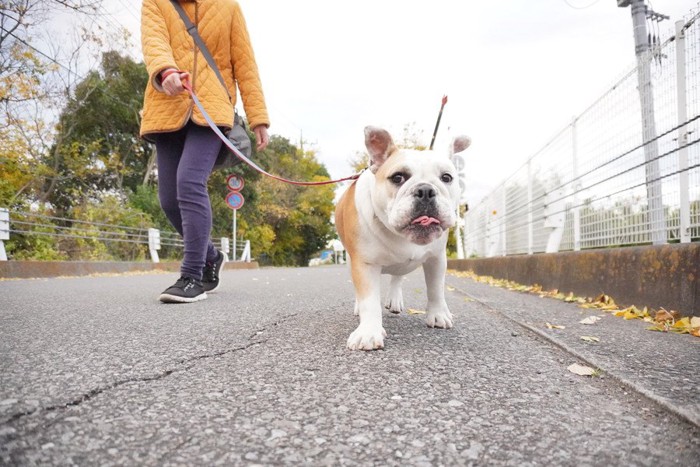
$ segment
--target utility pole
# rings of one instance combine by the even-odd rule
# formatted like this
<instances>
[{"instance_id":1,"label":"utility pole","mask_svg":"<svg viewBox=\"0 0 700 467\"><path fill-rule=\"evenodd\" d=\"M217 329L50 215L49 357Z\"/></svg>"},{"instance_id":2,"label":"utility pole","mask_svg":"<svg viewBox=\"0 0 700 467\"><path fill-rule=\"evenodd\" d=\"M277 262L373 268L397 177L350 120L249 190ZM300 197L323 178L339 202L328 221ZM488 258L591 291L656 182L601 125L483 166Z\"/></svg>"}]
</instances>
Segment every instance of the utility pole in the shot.
<instances>
[{"instance_id":1,"label":"utility pole","mask_svg":"<svg viewBox=\"0 0 700 467\"><path fill-rule=\"evenodd\" d=\"M668 19L668 16L660 15L648 9L644 0L617 0L618 7L624 7L631 6L631 11L637 61L638 90L640 98L643 131L642 135L644 146L647 198L649 221L652 243L656 245L668 243L664 215L662 187L658 157L658 144L655 124L653 91L651 79L651 65L652 53L649 42L646 21L649 16L658 19Z\"/></svg>"}]
</instances>

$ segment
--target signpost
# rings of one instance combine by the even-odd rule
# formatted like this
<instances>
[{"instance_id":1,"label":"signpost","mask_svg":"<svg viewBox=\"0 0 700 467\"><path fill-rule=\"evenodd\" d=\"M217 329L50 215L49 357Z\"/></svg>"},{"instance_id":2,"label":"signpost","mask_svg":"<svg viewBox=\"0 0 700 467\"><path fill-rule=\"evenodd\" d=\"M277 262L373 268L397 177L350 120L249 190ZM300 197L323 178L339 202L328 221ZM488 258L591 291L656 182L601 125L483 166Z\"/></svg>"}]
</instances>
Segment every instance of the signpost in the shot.
<instances>
[{"instance_id":1,"label":"signpost","mask_svg":"<svg viewBox=\"0 0 700 467\"><path fill-rule=\"evenodd\" d=\"M232 245L232 261L236 261L237 250L236 252L237 244L236 245L237 228L237 210L243 206L245 200L240 191L244 186L244 179L240 175L232 174L228 176L226 181L229 192L226 196L226 205L233 210L232 233L233 242Z\"/></svg>"},{"instance_id":2,"label":"signpost","mask_svg":"<svg viewBox=\"0 0 700 467\"><path fill-rule=\"evenodd\" d=\"M431 151L433 148L434 144L437 133L440 123L444 108L447 102L447 95L444 95L441 101L441 105L439 113L434 131L429 148Z\"/></svg>"}]
</instances>

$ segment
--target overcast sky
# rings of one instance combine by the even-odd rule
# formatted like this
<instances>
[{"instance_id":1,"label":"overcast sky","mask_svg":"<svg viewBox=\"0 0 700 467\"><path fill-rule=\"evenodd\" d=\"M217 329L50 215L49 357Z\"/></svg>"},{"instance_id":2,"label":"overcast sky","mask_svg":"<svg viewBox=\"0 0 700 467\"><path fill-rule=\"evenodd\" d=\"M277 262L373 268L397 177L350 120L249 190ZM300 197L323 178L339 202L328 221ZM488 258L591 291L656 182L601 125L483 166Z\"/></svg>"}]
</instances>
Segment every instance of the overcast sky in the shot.
<instances>
[{"instance_id":1,"label":"overcast sky","mask_svg":"<svg viewBox=\"0 0 700 467\"><path fill-rule=\"evenodd\" d=\"M519 167L635 64L631 9L617 7L616 0L356 0L349 2L322 0L240 0L256 54L271 119L271 133L281 135L298 144L303 134L305 148L313 148L334 178L351 174L348 160L364 149L363 128L369 124L387 128L398 140L407 124L423 134L423 144L429 144L443 95L449 95L434 149L446 152L451 136L467 133L474 142L466 153L469 203L475 203ZM142 0L118 0L106 6L118 21L134 32L135 56L141 58L138 20ZM696 0L653 0L654 10L672 17L661 24L662 38L667 38L675 22L699 7Z\"/></svg>"}]
</instances>

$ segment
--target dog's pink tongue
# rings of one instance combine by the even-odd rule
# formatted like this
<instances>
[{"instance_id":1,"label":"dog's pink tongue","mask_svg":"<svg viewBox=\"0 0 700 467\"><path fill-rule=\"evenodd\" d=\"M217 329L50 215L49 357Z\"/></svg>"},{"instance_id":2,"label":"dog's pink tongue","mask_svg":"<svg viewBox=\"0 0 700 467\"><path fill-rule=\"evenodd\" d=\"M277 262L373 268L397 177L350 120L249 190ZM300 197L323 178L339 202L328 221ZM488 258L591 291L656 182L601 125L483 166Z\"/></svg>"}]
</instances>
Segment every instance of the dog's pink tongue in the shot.
<instances>
[{"instance_id":1,"label":"dog's pink tongue","mask_svg":"<svg viewBox=\"0 0 700 467\"><path fill-rule=\"evenodd\" d=\"M424 215L417 218L412 221L412 224L416 224L419 223L423 226L427 226L433 224L433 223L438 224L440 224L440 221L438 219Z\"/></svg>"}]
</instances>

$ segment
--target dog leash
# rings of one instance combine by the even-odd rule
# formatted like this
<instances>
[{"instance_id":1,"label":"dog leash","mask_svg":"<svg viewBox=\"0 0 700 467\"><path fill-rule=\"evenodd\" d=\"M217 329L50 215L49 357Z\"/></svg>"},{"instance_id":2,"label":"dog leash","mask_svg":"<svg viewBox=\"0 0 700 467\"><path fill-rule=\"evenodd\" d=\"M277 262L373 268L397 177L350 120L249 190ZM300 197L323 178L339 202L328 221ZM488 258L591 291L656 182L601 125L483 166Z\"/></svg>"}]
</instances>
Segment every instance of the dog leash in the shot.
<instances>
[{"instance_id":1,"label":"dog leash","mask_svg":"<svg viewBox=\"0 0 700 467\"><path fill-rule=\"evenodd\" d=\"M300 181L290 180L270 173L261 168L254 162L241 153L228 139L221 131L207 112L199 99L194 92L189 81L186 78L182 83L183 87L187 90L196 106L201 112L210 128L215 132L224 145L238 157L242 161L247 165L256 171L268 177L288 184L304 186L313 186L333 184L351 180L355 180L360 177L361 172L341 179L312 182L308 181Z\"/></svg>"}]
</instances>

